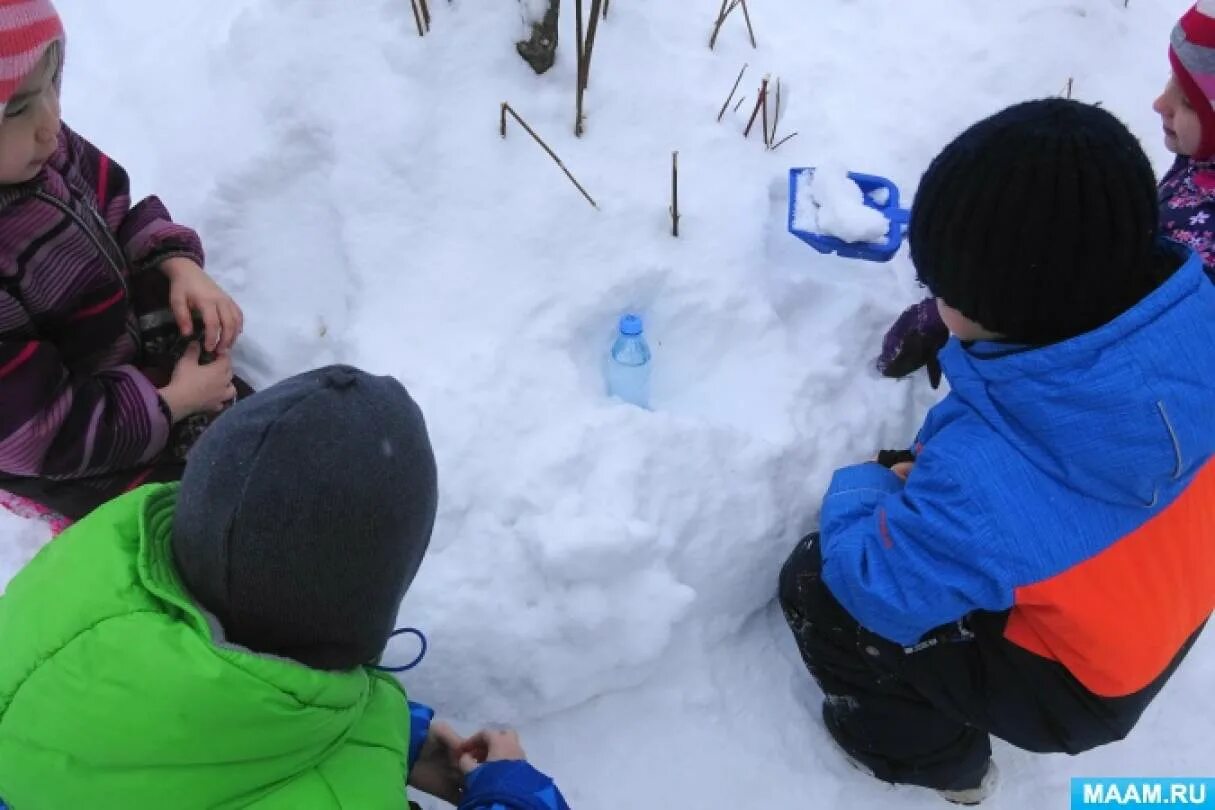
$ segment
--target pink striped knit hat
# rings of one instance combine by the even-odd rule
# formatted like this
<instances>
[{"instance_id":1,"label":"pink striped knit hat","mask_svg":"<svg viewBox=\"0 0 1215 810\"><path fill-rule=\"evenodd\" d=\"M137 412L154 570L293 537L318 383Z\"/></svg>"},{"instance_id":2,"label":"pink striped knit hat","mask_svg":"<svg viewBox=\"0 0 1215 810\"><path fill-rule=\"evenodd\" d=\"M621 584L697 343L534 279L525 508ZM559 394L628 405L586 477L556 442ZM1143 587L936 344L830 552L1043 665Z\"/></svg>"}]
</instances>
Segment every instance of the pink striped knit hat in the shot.
<instances>
[{"instance_id":1,"label":"pink striped knit hat","mask_svg":"<svg viewBox=\"0 0 1215 810\"><path fill-rule=\"evenodd\" d=\"M1174 29L1171 37L1170 58L1174 73L1190 104L1198 114L1202 129L1201 143L1194 158L1207 159L1215 155L1215 0L1198 0L1195 6L1183 16Z\"/></svg>"},{"instance_id":2,"label":"pink striped knit hat","mask_svg":"<svg viewBox=\"0 0 1215 810\"><path fill-rule=\"evenodd\" d=\"M56 42L61 43L61 53L64 32L60 18L50 0L0 0L0 113L19 87L40 62L47 48Z\"/></svg>"}]
</instances>

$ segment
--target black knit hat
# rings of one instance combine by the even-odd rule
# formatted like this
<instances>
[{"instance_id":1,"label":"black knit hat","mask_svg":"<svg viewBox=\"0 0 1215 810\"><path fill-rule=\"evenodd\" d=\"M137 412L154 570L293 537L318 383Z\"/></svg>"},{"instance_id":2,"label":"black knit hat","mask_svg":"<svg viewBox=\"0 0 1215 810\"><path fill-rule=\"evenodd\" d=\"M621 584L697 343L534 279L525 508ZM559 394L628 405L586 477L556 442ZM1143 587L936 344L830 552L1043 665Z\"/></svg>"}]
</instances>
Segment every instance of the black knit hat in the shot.
<instances>
[{"instance_id":1,"label":"black knit hat","mask_svg":"<svg viewBox=\"0 0 1215 810\"><path fill-rule=\"evenodd\" d=\"M421 411L398 381L336 365L291 378L236 405L203 435L189 456L174 520L172 546L179 573L191 594L219 619L228 639L254 651L287 657L321 670L348 670L375 661L383 651L405 591L417 572L431 537L437 502L435 462Z\"/></svg>"},{"instance_id":2,"label":"black knit hat","mask_svg":"<svg viewBox=\"0 0 1215 810\"><path fill-rule=\"evenodd\" d=\"M1156 244L1159 218L1153 169L1137 140L1114 116L1097 107L1060 98L1021 103L974 125L948 146L933 162L920 183L909 228L911 255L921 282L964 316L1015 342L1044 345L1086 333L1116 318L1154 289L1162 279Z\"/></svg>"}]
</instances>

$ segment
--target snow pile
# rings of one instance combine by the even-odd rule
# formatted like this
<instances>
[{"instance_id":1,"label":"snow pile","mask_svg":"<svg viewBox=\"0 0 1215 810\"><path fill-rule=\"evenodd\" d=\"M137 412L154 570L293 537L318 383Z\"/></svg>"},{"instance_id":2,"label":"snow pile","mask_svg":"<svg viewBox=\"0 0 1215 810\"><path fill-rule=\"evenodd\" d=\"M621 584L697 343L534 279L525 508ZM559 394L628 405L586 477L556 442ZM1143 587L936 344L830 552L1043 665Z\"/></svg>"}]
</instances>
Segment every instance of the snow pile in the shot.
<instances>
[{"instance_id":1,"label":"snow pile","mask_svg":"<svg viewBox=\"0 0 1215 810\"><path fill-rule=\"evenodd\" d=\"M798 180L797 202L794 213L794 225L800 230L838 238L849 243L884 241L890 229L890 222L881 212L865 203L866 194L841 166L827 165L800 174Z\"/></svg>"},{"instance_id":2,"label":"snow pile","mask_svg":"<svg viewBox=\"0 0 1215 810\"><path fill-rule=\"evenodd\" d=\"M432 32L419 39L408 2L356 4L292 0L127 0L120 4L59 0L69 32L64 117L130 169L139 193L158 192L179 218L202 229L212 272L241 300L248 320L237 363L258 384L335 360L398 376L423 405L438 457L442 497L433 547L402 609L401 623L422 628L432 641L429 658L404 678L412 694L468 727L486 721L522 723L527 750L560 780L578 810L672 808L937 807L937 798L871 783L837 757L818 721L817 693L772 605L778 569L800 535L812 528L832 469L908 441L934 394L925 384L881 381L871 369L884 327L920 293L905 255L881 267L818 254L785 231L789 166L863 166L908 190L936 152L967 124L1009 103L1056 92L1073 75L1077 93L1125 115L1165 167L1150 102L1166 67L1161 52L1178 7L1099 0L848 2L750 4L760 50L752 52L738 11L729 18L712 53L706 43L719 4L613 2L596 40L584 139L574 138L574 14L566 2L556 66L538 78L514 51L525 31L518 3L431 2ZM1007 782L993 809L1062 803L1070 774L1215 773L1215 756L1199 736L1215 722L1215 650L1204 640L1128 743L1072 761L998 751ZM602 362L622 311L641 313L656 358L652 414L607 399ZM742 136L763 70L789 77L781 128L802 133L775 153ZM46 534L38 527L0 518L0 583L12 575ZM601 205L591 209L547 155L512 121L505 141L496 130L504 99L532 125ZM680 239L669 236L670 155L680 150ZM738 91L753 101L714 120L743 62L753 65ZM888 65L914 65L892 94ZM1117 47L1117 70L1103 56Z\"/></svg>"}]
</instances>

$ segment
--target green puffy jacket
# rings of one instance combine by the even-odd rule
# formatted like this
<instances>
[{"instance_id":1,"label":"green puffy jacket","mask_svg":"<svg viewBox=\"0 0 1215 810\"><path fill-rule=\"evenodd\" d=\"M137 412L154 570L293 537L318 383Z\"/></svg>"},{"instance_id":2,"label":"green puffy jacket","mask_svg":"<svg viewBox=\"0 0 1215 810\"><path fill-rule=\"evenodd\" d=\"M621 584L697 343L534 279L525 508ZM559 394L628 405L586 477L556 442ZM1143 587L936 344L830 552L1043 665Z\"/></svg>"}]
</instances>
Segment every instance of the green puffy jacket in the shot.
<instances>
[{"instance_id":1,"label":"green puffy jacket","mask_svg":"<svg viewBox=\"0 0 1215 810\"><path fill-rule=\"evenodd\" d=\"M331 674L226 645L185 591L174 568L169 542L177 495L176 485L148 486L103 507L50 543L10 584L0 600L0 798L14 810L253 808L257 810L400 810L408 805L405 791L410 718L404 692L394 679L371 670Z\"/></svg>"}]
</instances>

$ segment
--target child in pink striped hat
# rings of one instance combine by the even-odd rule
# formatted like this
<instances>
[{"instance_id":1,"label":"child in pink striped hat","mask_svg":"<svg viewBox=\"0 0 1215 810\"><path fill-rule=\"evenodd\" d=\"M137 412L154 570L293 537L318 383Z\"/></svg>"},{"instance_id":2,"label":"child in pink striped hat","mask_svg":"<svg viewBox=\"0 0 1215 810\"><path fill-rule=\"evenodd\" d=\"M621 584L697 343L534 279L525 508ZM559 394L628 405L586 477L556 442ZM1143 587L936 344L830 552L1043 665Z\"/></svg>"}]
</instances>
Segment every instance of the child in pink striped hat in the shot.
<instances>
[{"instance_id":1,"label":"child in pink striped hat","mask_svg":"<svg viewBox=\"0 0 1215 810\"><path fill-rule=\"evenodd\" d=\"M1198 0L1173 29L1169 54L1173 71L1162 95L1154 102L1153 108L1162 118L1166 147L1178 156L1158 187L1161 236L1183 244L1201 256L1208 274L1215 278L1215 0ZM888 377L905 377L926 366L934 388L939 383L940 369L935 356L949 339L949 331L938 313L935 299L929 298L907 309L887 332L877 364L878 371Z\"/></svg>"},{"instance_id":2,"label":"child in pink striped hat","mask_svg":"<svg viewBox=\"0 0 1215 810\"><path fill-rule=\"evenodd\" d=\"M242 329L242 310L203 270L203 249L195 231L174 222L160 200L152 196L133 205L126 171L60 121L59 91L64 57L64 28L50 0L0 0L0 505L76 518L139 484L179 479L191 441L237 393L229 351Z\"/></svg>"},{"instance_id":3,"label":"child in pink striped hat","mask_svg":"<svg viewBox=\"0 0 1215 810\"><path fill-rule=\"evenodd\" d=\"M1215 103L1215 0L1200 0L1173 29L1169 54L1173 71L1163 93L1152 106L1162 119L1166 147L1179 156L1160 185L1161 223L1164 234L1201 254L1209 272L1215 267Z\"/></svg>"}]
</instances>

